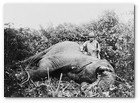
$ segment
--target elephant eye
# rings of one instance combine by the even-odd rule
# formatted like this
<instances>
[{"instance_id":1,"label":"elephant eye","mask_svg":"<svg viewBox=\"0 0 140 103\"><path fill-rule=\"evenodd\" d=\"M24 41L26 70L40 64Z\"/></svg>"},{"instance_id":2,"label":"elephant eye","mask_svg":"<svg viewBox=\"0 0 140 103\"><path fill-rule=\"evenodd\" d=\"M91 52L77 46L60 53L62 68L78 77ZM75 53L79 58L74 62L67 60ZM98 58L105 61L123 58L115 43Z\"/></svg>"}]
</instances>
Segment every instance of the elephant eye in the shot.
<instances>
[{"instance_id":1,"label":"elephant eye","mask_svg":"<svg viewBox=\"0 0 140 103\"><path fill-rule=\"evenodd\" d=\"M107 67L110 67L110 65L107 65Z\"/></svg>"}]
</instances>

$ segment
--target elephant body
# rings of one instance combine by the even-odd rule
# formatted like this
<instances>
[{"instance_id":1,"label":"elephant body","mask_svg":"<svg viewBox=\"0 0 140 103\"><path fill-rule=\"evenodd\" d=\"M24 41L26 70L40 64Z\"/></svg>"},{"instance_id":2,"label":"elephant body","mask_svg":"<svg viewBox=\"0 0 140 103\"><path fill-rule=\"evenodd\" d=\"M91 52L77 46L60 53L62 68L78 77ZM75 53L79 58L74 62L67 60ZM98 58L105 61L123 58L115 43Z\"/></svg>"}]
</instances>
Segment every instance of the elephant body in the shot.
<instances>
[{"instance_id":1,"label":"elephant body","mask_svg":"<svg viewBox=\"0 0 140 103\"><path fill-rule=\"evenodd\" d=\"M38 65L37 70L33 70L29 69L28 71L30 75L30 77L34 80L38 78L42 78L47 77L49 71L50 75L56 74L54 75L58 75L57 72L61 72L65 74L70 78L74 80L79 83L84 82L92 83L96 81L99 74L100 75L102 76L102 80L109 83L109 84L114 82L115 77L113 76L114 72L114 70L113 68L107 60L101 60L95 57L89 56L85 54L83 54L80 50L80 46L79 44L75 42L65 41L66 42L61 42L56 44L52 46L46 50L30 58L30 65L32 65L35 63L39 64Z\"/></svg>"}]
</instances>

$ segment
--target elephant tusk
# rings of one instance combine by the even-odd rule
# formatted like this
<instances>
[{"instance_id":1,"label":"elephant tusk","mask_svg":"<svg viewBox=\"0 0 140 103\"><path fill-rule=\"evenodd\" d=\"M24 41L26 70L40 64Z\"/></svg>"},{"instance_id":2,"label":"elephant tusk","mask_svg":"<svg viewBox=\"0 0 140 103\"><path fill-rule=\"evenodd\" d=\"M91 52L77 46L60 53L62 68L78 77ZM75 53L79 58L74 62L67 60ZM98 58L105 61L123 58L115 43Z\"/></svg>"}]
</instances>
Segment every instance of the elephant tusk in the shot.
<instances>
[{"instance_id":1,"label":"elephant tusk","mask_svg":"<svg viewBox=\"0 0 140 103\"><path fill-rule=\"evenodd\" d=\"M84 67L85 67L92 63L93 62L90 62L84 65L80 68L79 69L77 72L78 73L82 71L83 69L84 71Z\"/></svg>"}]
</instances>

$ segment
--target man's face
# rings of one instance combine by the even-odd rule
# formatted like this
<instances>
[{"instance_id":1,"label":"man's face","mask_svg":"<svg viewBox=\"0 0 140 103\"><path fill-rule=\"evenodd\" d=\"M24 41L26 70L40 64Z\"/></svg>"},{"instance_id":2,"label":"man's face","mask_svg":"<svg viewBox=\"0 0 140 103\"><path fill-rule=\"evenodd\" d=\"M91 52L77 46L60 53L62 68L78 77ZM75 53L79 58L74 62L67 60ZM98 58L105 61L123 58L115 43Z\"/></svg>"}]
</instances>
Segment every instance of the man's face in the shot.
<instances>
[{"instance_id":1,"label":"man's face","mask_svg":"<svg viewBox=\"0 0 140 103\"><path fill-rule=\"evenodd\" d=\"M91 41L95 40L95 38L89 38L89 41Z\"/></svg>"}]
</instances>

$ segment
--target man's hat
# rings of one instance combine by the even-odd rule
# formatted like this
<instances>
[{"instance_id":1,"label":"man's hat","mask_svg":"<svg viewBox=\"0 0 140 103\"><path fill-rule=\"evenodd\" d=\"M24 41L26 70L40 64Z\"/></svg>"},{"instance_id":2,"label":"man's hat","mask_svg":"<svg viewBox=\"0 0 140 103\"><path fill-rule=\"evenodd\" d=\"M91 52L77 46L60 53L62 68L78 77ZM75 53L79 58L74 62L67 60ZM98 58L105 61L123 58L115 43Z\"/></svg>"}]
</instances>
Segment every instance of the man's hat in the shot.
<instances>
[{"instance_id":1,"label":"man's hat","mask_svg":"<svg viewBox=\"0 0 140 103\"><path fill-rule=\"evenodd\" d=\"M97 36L93 33L95 32L92 32L88 34L88 37L91 38L95 38Z\"/></svg>"}]
</instances>

